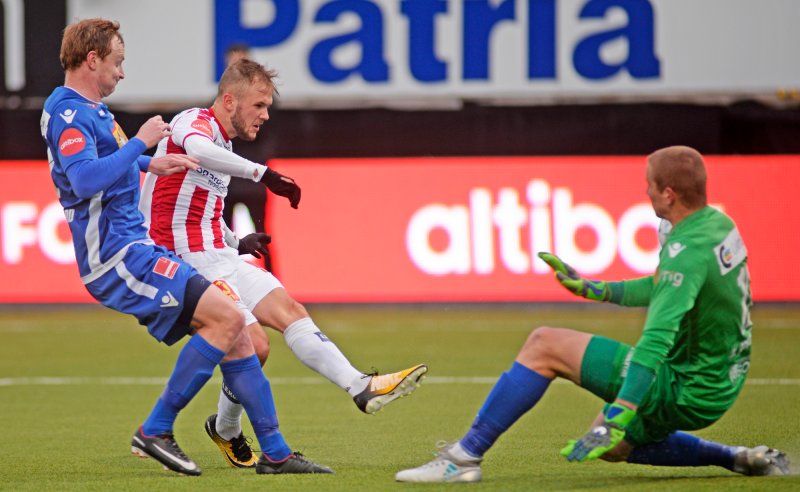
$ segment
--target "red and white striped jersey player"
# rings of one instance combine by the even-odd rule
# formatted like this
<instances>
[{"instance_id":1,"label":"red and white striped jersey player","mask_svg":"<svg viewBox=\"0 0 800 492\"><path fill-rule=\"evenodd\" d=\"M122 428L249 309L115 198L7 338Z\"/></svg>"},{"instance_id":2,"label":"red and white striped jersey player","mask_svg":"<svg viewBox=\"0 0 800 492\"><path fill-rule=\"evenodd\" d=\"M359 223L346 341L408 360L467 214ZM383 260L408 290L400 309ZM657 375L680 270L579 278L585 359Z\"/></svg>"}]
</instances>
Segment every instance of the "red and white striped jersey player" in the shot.
<instances>
[{"instance_id":1,"label":"red and white striped jersey player","mask_svg":"<svg viewBox=\"0 0 800 492\"><path fill-rule=\"evenodd\" d=\"M248 332L263 366L269 353L269 340L261 325L271 327L282 333L287 344L300 361L349 393L359 408L366 413L374 413L390 402L413 391L427 370L423 363L392 374L367 374L355 369L334 343L316 326L304 306L293 299L274 275L242 260L238 255L263 253L270 237L260 232L238 239L222 220L223 202L231 176L263 182L272 193L288 198L292 207L297 208L300 200L300 189L293 180L257 163L252 162L233 153L231 139L254 140L260 128L269 118L269 109L273 101L275 72L246 58L230 65L222 76L214 103L210 108L192 108L179 113L170 123L172 135L159 143L155 156L167 154L185 154L198 158L200 169L165 177L147 174L143 186L140 207L154 241L174 251L234 299L245 314ZM240 422L242 407L223 383L217 415L210 416L206 423L206 430L232 467L253 467L257 460L242 434Z\"/></svg>"}]
</instances>

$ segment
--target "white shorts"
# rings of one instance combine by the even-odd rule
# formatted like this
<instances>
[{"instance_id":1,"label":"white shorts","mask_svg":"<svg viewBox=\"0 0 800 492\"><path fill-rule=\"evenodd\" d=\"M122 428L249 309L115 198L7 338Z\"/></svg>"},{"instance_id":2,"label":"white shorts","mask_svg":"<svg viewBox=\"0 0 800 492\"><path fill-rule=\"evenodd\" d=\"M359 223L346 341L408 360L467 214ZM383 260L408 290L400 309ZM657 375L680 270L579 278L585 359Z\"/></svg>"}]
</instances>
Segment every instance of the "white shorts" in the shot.
<instances>
[{"instance_id":1,"label":"white shorts","mask_svg":"<svg viewBox=\"0 0 800 492\"><path fill-rule=\"evenodd\" d=\"M270 273L246 262L240 258L237 251L232 248L226 248L207 251L186 253L179 256L196 269L210 281L214 282L220 280L224 281L232 291L232 297L245 316L247 326L258 321L251 312L261 300L274 289L283 287L279 280ZM218 286L224 290L224 286Z\"/></svg>"}]
</instances>

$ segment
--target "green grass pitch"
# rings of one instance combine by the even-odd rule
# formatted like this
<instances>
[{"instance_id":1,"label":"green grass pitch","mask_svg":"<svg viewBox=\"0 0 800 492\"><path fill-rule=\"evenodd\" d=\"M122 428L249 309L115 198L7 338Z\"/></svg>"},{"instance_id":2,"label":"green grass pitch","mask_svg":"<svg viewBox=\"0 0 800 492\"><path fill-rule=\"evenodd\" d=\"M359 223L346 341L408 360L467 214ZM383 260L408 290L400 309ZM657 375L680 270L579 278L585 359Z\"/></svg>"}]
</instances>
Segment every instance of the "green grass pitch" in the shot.
<instances>
[{"instance_id":1,"label":"green grass pitch","mask_svg":"<svg viewBox=\"0 0 800 492\"><path fill-rule=\"evenodd\" d=\"M660 468L598 462L570 465L557 452L568 440L582 434L602 404L599 400L569 383L553 384L539 405L501 438L484 461L484 482L472 485L419 485L394 483L395 471L420 464L432 458L436 441L457 439L465 432L497 376L507 369L530 330L538 325L565 326L594 332L632 343L637 339L644 312L614 307L573 304L551 307L530 305L486 306L358 307L311 306L310 310L318 323L360 370L369 371L373 366L387 373L422 361L430 366L429 376L415 394L392 404L374 417L361 414L346 394L295 360L277 332L271 332L272 350L266 369L275 395L282 431L291 447L336 470L335 476L257 476L254 471L228 468L202 428L206 417L215 411L219 388L219 372L179 416L175 429L180 446L204 469L201 477L182 477L164 470L155 461L136 458L128 452L131 435L153 407L180 349L157 345L132 318L101 308L4 309L0 316L0 490L170 490L368 491L383 490L441 490L467 487L471 490L683 490L800 490L800 477L742 477L719 468ZM787 451L796 465L800 459L800 306L758 306L755 311L754 350L748 384L733 409L715 425L698 433L705 438L741 445L767 444Z\"/></svg>"}]
</instances>

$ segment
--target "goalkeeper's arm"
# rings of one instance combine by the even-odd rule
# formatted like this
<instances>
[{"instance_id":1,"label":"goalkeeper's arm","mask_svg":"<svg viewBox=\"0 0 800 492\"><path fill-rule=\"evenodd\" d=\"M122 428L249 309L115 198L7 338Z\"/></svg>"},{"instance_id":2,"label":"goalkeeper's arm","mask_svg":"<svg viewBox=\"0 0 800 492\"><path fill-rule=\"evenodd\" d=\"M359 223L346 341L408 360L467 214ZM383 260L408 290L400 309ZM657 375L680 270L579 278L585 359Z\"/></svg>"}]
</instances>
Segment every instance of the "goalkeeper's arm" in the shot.
<instances>
[{"instance_id":1,"label":"goalkeeper's arm","mask_svg":"<svg viewBox=\"0 0 800 492\"><path fill-rule=\"evenodd\" d=\"M603 421L578 439L569 441L566 447L561 450L561 454L566 457L568 461L575 461L579 462L596 459L613 449L625 438L627 427L635 418L638 407L655 379L655 371L636 362L631 362L624 383L614 402L605 406L603 413Z\"/></svg>"},{"instance_id":2,"label":"goalkeeper's arm","mask_svg":"<svg viewBox=\"0 0 800 492\"><path fill-rule=\"evenodd\" d=\"M619 282L609 282L589 280L583 278L578 274L576 270L556 256L545 252L541 252L537 255L544 261L554 270L557 281L568 290L576 295L590 300L606 302L620 303L623 295L622 284Z\"/></svg>"},{"instance_id":3,"label":"goalkeeper's arm","mask_svg":"<svg viewBox=\"0 0 800 492\"><path fill-rule=\"evenodd\" d=\"M653 275L639 278L613 282L589 280L581 277L576 270L555 255L541 251L538 256L554 270L557 281L568 290L578 296L594 301L609 302L626 306L640 307L649 305L653 284Z\"/></svg>"}]
</instances>

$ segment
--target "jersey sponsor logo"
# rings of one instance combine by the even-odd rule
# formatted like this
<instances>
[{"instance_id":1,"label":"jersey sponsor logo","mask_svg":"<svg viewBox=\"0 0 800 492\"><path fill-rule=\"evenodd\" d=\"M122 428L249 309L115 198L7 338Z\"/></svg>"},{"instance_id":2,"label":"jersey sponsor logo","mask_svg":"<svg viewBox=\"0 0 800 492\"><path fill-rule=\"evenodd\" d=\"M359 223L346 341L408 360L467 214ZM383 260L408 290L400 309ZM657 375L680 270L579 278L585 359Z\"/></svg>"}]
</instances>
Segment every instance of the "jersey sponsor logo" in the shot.
<instances>
[{"instance_id":1,"label":"jersey sponsor logo","mask_svg":"<svg viewBox=\"0 0 800 492\"><path fill-rule=\"evenodd\" d=\"M59 151L62 156L71 156L83 150L86 144L86 138L81 132L81 131L75 128L67 128L61 135L59 142Z\"/></svg>"},{"instance_id":2,"label":"jersey sponsor logo","mask_svg":"<svg viewBox=\"0 0 800 492\"><path fill-rule=\"evenodd\" d=\"M207 120L197 119L191 123L191 127L199 131L210 138L213 138L213 131L211 125Z\"/></svg>"},{"instance_id":3,"label":"jersey sponsor logo","mask_svg":"<svg viewBox=\"0 0 800 492\"><path fill-rule=\"evenodd\" d=\"M747 250L737 228L734 228L722 242L714 248L715 255L720 269L720 274L724 276L745 260L747 256Z\"/></svg>"},{"instance_id":4,"label":"jersey sponsor logo","mask_svg":"<svg viewBox=\"0 0 800 492\"><path fill-rule=\"evenodd\" d=\"M59 114L59 115L68 125L71 124L77 112L77 110L70 109L66 109L64 112Z\"/></svg>"},{"instance_id":5,"label":"jersey sponsor logo","mask_svg":"<svg viewBox=\"0 0 800 492\"><path fill-rule=\"evenodd\" d=\"M684 274L680 272L664 270L658 269L654 277L654 283L664 283L670 285L674 287L680 287L684 279Z\"/></svg>"},{"instance_id":6,"label":"jersey sponsor logo","mask_svg":"<svg viewBox=\"0 0 800 492\"><path fill-rule=\"evenodd\" d=\"M175 297L171 294L168 290L163 297L162 295L160 307L164 308L169 307L175 307L179 305L179 303Z\"/></svg>"},{"instance_id":7,"label":"jersey sponsor logo","mask_svg":"<svg viewBox=\"0 0 800 492\"><path fill-rule=\"evenodd\" d=\"M235 292L231 286L224 280L216 280L212 283L216 286L225 294L229 297L235 302L239 302L240 300L239 296Z\"/></svg>"},{"instance_id":8,"label":"jersey sponsor logo","mask_svg":"<svg viewBox=\"0 0 800 492\"><path fill-rule=\"evenodd\" d=\"M686 247L687 246L677 242L674 243L670 243L668 246L668 253L670 258L674 258L683 251Z\"/></svg>"},{"instance_id":9,"label":"jersey sponsor logo","mask_svg":"<svg viewBox=\"0 0 800 492\"><path fill-rule=\"evenodd\" d=\"M227 193L227 183L221 178L217 176L208 170L204 168L200 167L195 172L207 178L207 184L209 189L216 190L219 195L225 196Z\"/></svg>"},{"instance_id":10,"label":"jersey sponsor logo","mask_svg":"<svg viewBox=\"0 0 800 492\"><path fill-rule=\"evenodd\" d=\"M157 261L153 268L153 272L168 278L173 279L180 265L176 262L163 257L160 257Z\"/></svg>"},{"instance_id":11,"label":"jersey sponsor logo","mask_svg":"<svg viewBox=\"0 0 800 492\"><path fill-rule=\"evenodd\" d=\"M120 148L124 146L127 143L128 139L126 135L118 123L115 120L112 130L112 134L117 142Z\"/></svg>"}]
</instances>

